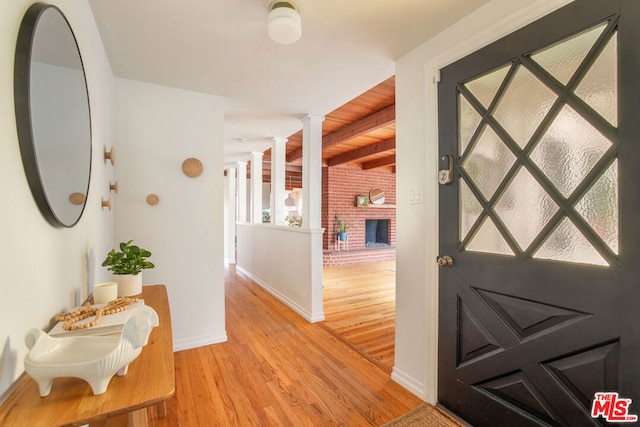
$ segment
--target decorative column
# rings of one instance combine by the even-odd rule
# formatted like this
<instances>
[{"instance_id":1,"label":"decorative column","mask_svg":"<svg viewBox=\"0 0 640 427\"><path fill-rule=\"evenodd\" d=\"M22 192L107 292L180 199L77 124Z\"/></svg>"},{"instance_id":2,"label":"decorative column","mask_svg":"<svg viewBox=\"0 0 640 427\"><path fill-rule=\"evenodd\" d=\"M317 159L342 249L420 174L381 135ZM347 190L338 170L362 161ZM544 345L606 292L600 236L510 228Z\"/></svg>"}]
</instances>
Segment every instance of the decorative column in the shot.
<instances>
[{"instance_id":1,"label":"decorative column","mask_svg":"<svg viewBox=\"0 0 640 427\"><path fill-rule=\"evenodd\" d=\"M263 152L251 152L251 191L250 222L253 223L262 223L262 164Z\"/></svg>"},{"instance_id":2,"label":"decorative column","mask_svg":"<svg viewBox=\"0 0 640 427\"><path fill-rule=\"evenodd\" d=\"M247 181L246 177L247 173L247 162L239 161L237 163L237 168L238 176L237 180L238 188L238 222L243 223L247 222Z\"/></svg>"},{"instance_id":3,"label":"decorative column","mask_svg":"<svg viewBox=\"0 0 640 427\"><path fill-rule=\"evenodd\" d=\"M285 208L284 204L285 194L285 179L286 157L286 138L274 138L272 142L271 153L271 223L274 225L285 225Z\"/></svg>"},{"instance_id":4,"label":"decorative column","mask_svg":"<svg viewBox=\"0 0 640 427\"><path fill-rule=\"evenodd\" d=\"M303 135L302 148L303 152L302 163L303 217L303 222L302 227L308 229L319 229L321 225L322 191L322 123L324 120L324 116L309 114L303 118Z\"/></svg>"},{"instance_id":5,"label":"decorative column","mask_svg":"<svg viewBox=\"0 0 640 427\"><path fill-rule=\"evenodd\" d=\"M303 118L303 140L302 145L303 155L302 159L303 219L302 228L309 231L310 259L309 278L310 282L312 321L324 321L323 306L323 259L322 238L323 230L321 226L322 190L322 124L324 116L309 114Z\"/></svg>"},{"instance_id":6,"label":"decorative column","mask_svg":"<svg viewBox=\"0 0 640 427\"><path fill-rule=\"evenodd\" d=\"M227 168L228 203L227 210L227 219L226 236L227 246L225 251L227 260L229 264L236 264L236 258L235 244L236 238L236 168Z\"/></svg>"}]
</instances>

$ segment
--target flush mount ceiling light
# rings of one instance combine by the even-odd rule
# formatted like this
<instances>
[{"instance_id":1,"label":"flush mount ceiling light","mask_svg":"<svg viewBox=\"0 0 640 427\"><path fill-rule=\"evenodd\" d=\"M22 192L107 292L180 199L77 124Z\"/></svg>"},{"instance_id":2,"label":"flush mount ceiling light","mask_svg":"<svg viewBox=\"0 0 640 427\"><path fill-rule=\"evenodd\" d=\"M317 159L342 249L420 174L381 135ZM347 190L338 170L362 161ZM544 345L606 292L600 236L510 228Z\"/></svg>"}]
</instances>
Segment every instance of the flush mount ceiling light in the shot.
<instances>
[{"instance_id":1,"label":"flush mount ceiling light","mask_svg":"<svg viewBox=\"0 0 640 427\"><path fill-rule=\"evenodd\" d=\"M268 25L268 34L272 41L282 44L290 44L296 42L301 36L301 18L296 5L290 1L283 1L273 0L269 6Z\"/></svg>"}]
</instances>

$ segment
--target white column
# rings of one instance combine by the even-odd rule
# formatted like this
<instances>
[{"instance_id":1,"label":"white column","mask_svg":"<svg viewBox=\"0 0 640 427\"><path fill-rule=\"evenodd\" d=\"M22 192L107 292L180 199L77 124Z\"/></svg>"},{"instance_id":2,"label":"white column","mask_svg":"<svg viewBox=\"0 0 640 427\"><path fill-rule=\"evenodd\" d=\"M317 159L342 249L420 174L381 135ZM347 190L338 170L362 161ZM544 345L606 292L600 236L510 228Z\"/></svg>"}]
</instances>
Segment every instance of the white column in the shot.
<instances>
[{"instance_id":1,"label":"white column","mask_svg":"<svg viewBox=\"0 0 640 427\"><path fill-rule=\"evenodd\" d=\"M302 164L303 223L301 227L309 229L317 229L321 227L322 189L322 123L324 120L324 116L309 114L303 118L303 138L302 147L303 151Z\"/></svg>"},{"instance_id":2,"label":"white column","mask_svg":"<svg viewBox=\"0 0 640 427\"><path fill-rule=\"evenodd\" d=\"M227 258L229 264L236 264L236 253L235 249L236 233L236 177L236 168L227 168L228 188L228 221L226 233L227 233Z\"/></svg>"},{"instance_id":3,"label":"white column","mask_svg":"<svg viewBox=\"0 0 640 427\"><path fill-rule=\"evenodd\" d=\"M285 208L284 204L285 194L285 178L286 156L286 138L274 138L272 143L271 154L271 223L274 225L285 225Z\"/></svg>"},{"instance_id":4,"label":"white column","mask_svg":"<svg viewBox=\"0 0 640 427\"><path fill-rule=\"evenodd\" d=\"M239 161L237 162L238 182L237 181L238 189L238 213L237 217L239 222L244 223L247 221L247 181L246 177L247 173L247 162Z\"/></svg>"},{"instance_id":5,"label":"white column","mask_svg":"<svg viewBox=\"0 0 640 427\"><path fill-rule=\"evenodd\" d=\"M262 164L263 152L251 152L251 193L250 222L255 223L262 223Z\"/></svg>"}]
</instances>

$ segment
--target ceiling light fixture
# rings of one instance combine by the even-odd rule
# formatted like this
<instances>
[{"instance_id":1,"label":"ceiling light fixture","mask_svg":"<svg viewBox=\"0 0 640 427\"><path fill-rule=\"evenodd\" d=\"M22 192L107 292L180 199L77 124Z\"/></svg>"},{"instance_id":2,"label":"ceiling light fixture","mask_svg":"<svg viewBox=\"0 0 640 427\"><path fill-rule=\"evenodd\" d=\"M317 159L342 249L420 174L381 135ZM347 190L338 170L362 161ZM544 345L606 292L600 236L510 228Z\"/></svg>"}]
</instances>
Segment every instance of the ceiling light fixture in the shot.
<instances>
[{"instance_id":1,"label":"ceiling light fixture","mask_svg":"<svg viewBox=\"0 0 640 427\"><path fill-rule=\"evenodd\" d=\"M285 200L285 206L290 207L296 206L296 199L291 196L291 193L289 193L287 198Z\"/></svg>"},{"instance_id":2,"label":"ceiling light fixture","mask_svg":"<svg viewBox=\"0 0 640 427\"><path fill-rule=\"evenodd\" d=\"M299 40L301 36L301 18L296 5L290 1L283 1L273 0L269 6L268 25L268 34L271 40L277 43L284 44L290 44Z\"/></svg>"}]
</instances>

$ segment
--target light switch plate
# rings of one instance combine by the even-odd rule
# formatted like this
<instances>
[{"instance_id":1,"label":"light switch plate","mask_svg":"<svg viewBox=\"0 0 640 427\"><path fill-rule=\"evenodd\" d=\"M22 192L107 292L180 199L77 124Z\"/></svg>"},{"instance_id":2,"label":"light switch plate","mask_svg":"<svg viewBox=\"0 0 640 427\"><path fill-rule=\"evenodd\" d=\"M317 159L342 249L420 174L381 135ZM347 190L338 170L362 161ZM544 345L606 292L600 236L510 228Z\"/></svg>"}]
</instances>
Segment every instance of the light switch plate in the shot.
<instances>
[{"instance_id":1,"label":"light switch plate","mask_svg":"<svg viewBox=\"0 0 640 427\"><path fill-rule=\"evenodd\" d=\"M419 186L414 185L409 187L409 202L412 204L421 204L422 202L422 192Z\"/></svg>"}]
</instances>

